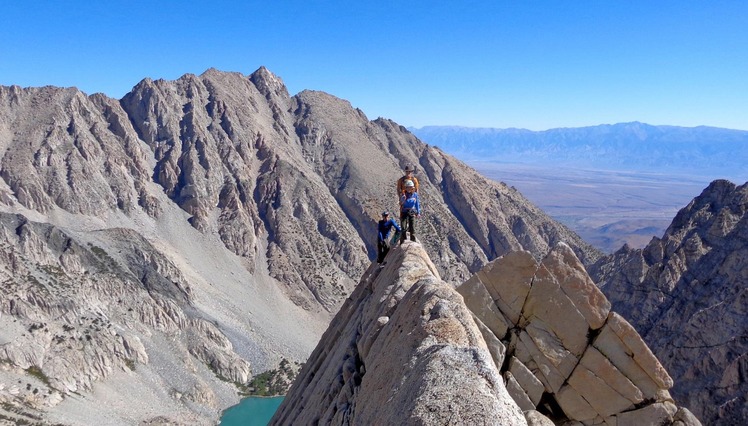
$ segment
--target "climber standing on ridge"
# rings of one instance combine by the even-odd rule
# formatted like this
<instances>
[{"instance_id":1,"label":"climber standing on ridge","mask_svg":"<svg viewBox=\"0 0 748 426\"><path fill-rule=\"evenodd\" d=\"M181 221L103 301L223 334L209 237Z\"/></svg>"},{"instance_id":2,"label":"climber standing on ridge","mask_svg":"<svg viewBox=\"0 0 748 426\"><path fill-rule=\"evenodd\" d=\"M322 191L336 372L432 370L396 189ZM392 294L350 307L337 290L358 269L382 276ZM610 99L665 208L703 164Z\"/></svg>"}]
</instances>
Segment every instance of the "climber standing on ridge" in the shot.
<instances>
[{"instance_id":1,"label":"climber standing on ridge","mask_svg":"<svg viewBox=\"0 0 748 426\"><path fill-rule=\"evenodd\" d=\"M405 192L400 198L400 218L402 226L402 230L400 238L400 245L406 240L406 231L410 233L410 240L415 242L415 226L416 218L420 216L421 212L419 196L415 189L415 183L411 180L407 180L404 182Z\"/></svg>"},{"instance_id":2,"label":"climber standing on ridge","mask_svg":"<svg viewBox=\"0 0 748 426\"><path fill-rule=\"evenodd\" d=\"M397 196L399 201L406 191L405 184L406 181L411 181L414 186L414 192L418 193L419 189L419 183L417 178L413 174L415 170L412 164L407 164L404 170L406 174L397 180Z\"/></svg>"},{"instance_id":3,"label":"climber standing on ridge","mask_svg":"<svg viewBox=\"0 0 748 426\"><path fill-rule=\"evenodd\" d=\"M396 235L400 234L401 229L393 218L389 218L389 212L385 211L382 214L382 219L378 223L378 235L377 246L378 252L377 259L377 263L382 263L390 248L390 233L393 227L396 229Z\"/></svg>"}]
</instances>

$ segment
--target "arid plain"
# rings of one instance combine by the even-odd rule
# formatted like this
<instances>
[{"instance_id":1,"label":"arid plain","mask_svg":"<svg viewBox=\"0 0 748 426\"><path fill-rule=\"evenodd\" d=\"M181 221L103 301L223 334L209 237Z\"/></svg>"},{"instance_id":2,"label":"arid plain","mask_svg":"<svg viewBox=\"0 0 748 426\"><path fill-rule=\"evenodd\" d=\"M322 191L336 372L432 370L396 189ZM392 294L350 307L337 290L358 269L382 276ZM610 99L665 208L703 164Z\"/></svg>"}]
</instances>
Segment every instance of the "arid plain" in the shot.
<instances>
[{"instance_id":1,"label":"arid plain","mask_svg":"<svg viewBox=\"0 0 748 426\"><path fill-rule=\"evenodd\" d=\"M642 248L655 236L661 237L677 212L702 192L712 179L726 178L738 184L742 183L728 177L691 175L668 172L661 173L630 171L598 170L579 168L552 167L544 165L474 161L467 163L487 177L513 186L545 212L571 228L589 243L608 253L613 252L626 243L633 248Z\"/></svg>"}]
</instances>

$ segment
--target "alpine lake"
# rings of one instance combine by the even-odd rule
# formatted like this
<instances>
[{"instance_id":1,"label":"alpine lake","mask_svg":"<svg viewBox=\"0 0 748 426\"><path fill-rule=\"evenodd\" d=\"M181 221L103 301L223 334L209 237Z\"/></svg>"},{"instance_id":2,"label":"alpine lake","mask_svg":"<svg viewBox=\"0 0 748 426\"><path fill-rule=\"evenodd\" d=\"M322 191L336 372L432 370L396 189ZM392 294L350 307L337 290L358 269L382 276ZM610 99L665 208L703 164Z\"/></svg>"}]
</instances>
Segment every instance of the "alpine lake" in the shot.
<instances>
[{"instance_id":1,"label":"alpine lake","mask_svg":"<svg viewBox=\"0 0 748 426\"><path fill-rule=\"evenodd\" d=\"M240 403L224 411L220 421L220 426L266 426L280 405L284 398L282 395L277 397L248 397L241 400Z\"/></svg>"}]
</instances>

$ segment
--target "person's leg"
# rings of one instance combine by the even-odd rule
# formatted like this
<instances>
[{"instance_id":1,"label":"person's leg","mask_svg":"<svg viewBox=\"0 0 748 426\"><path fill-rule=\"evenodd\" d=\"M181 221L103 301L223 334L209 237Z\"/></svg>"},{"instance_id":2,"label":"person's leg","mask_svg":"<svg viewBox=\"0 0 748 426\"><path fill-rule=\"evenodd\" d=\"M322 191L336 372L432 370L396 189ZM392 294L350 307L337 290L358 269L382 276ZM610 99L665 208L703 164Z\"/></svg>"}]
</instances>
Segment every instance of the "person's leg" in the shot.
<instances>
[{"instance_id":1,"label":"person's leg","mask_svg":"<svg viewBox=\"0 0 748 426\"><path fill-rule=\"evenodd\" d=\"M400 237L400 244L401 244L405 241L406 237L407 228L407 224L406 222L408 217L405 213L404 215L401 211L400 217L401 227L402 231Z\"/></svg>"},{"instance_id":2,"label":"person's leg","mask_svg":"<svg viewBox=\"0 0 748 426\"><path fill-rule=\"evenodd\" d=\"M410 240L412 241L416 241L415 234L415 224L416 220L415 216L410 216L409 219L409 224Z\"/></svg>"},{"instance_id":3,"label":"person's leg","mask_svg":"<svg viewBox=\"0 0 748 426\"><path fill-rule=\"evenodd\" d=\"M382 263L385 253L383 253L383 243L380 241L378 241L377 246L377 263Z\"/></svg>"}]
</instances>

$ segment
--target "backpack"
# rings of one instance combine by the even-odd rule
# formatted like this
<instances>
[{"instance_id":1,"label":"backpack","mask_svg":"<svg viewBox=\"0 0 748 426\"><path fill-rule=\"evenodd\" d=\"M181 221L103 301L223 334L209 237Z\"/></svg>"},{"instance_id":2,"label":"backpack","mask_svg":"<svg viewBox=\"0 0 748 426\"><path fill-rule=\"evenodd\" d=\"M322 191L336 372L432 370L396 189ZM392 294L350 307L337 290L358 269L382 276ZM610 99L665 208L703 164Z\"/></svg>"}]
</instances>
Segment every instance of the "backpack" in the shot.
<instances>
[{"instance_id":1,"label":"backpack","mask_svg":"<svg viewBox=\"0 0 748 426\"><path fill-rule=\"evenodd\" d=\"M417 209L419 200L418 195L415 191L409 198L406 194L402 196L402 206L401 208L402 212L406 212L412 215L417 214Z\"/></svg>"}]
</instances>

